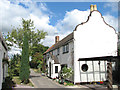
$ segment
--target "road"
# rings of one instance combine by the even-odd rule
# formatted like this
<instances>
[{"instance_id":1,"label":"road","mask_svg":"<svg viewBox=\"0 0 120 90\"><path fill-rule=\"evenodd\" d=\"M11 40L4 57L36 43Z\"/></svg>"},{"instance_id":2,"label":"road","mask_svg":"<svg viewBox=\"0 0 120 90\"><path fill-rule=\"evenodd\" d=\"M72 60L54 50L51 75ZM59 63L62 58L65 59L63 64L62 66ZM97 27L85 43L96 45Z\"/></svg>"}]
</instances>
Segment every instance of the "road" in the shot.
<instances>
[{"instance_id":1,"label":"road","mask_svg":"<svg viewBox=\"0 0 120 90\"><path fill-rule=\"evenodd\" d=\"M89 88L82 85L76 86L67 86L61 85L51 79L47 78L49 77L41 76L40 73L38 73L34 72L31 68L30 71L31 72L30 75L30 79L32 83L33 83L35 88L41 88L45 89L43 88L47 89L48 88L50 90L51 87L51 90L56 89L54 90L58 89L56 90L62 90L60 89L64 90L62 89L67 90L93 90Z\"/></svg>"},{"instance_id":2,"label":"road","mask_svg":"<svg viewBox=\"0 0 120 90\"><path fill-rule=\"evenodd\" d=\"M47 77L42 76L38 73L34 72L31 68L30 70L31 74L30 72L30 78L36 89L37 88L64 88L64 86L57 83L53 81Z\"/></svg>"}]
</instances>

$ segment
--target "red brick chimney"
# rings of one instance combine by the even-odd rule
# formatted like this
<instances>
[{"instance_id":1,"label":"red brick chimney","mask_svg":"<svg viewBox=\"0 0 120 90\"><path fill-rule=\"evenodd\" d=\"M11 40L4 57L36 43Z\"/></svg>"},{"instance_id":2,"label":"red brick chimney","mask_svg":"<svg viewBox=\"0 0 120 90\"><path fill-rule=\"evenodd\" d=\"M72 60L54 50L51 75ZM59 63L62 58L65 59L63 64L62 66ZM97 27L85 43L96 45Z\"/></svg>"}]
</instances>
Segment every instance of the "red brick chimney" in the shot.
<instances>
[{"instance_id":1,"label":"red brick chimney","mask_svg":"<svg viewBox=\"0 0 120 90\"><path fill-rule=\"evenodd\" d=\"M55 39L55 43L58 43L59 41L59 36L56 36Z\"/></svg>"}]
</instances>

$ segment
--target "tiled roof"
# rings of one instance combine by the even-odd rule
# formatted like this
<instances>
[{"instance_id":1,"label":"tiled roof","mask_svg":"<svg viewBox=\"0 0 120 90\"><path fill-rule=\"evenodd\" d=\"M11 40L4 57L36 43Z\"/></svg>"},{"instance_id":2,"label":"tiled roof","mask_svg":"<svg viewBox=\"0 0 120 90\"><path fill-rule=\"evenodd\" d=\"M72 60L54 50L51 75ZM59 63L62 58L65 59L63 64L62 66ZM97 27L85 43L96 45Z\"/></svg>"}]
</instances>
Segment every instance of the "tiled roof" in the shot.
<instances>
[{"instance_id":1,"label":"tiled roof","mask_svg":"<svg viewBox=\"0 0 120 90\"><path fill-rule=\"evenodd\" d=\"M53 50L57 48L62 46L63 45L67 44L69 41L73 39L73 32L61 40L57 43L56 43L49 48L44 54L48 53L48 52Z\"/></svg>"},{"instance_id":2,"label":"tiled roof","mask_svg":"<svg viewBox=\"0 0 120 90\"><path fill-rule=\"evenodd\" d=\"M51 46L51 47L47 49L47 51L42 54L44 54L50 51L54 45Z\"/></svg>"},{"instance_id":3,"label":"tiled roof","mask_svg":"<svg viewBox=\"0 0 120 90\"><path fill-rule=\"evenodd\" d=\"M53 55L52 56L52 60L54 60L54 64L59 64L59 61L57 57Z\"/></svg>"}]
</instances>

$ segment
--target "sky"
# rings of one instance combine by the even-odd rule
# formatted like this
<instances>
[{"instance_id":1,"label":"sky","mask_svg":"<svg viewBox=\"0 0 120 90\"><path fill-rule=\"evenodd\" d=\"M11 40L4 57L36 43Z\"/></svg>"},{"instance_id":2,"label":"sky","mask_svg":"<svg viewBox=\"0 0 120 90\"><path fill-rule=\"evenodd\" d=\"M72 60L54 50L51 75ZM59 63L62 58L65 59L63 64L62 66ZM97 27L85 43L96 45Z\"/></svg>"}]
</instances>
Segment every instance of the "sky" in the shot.
<instances>
[{"instance_id":1,"label":"sky","mask_svg":"<svg viewBox=\"0 0 120 90\"><path fill-rule=\"evenodd\" d=\"M19 0L1 0L0 3L0 31L5 34L12 31L12 28L15 27L15 28L20 27L22 27L18 25L21 25L22 18L27 19L25 20L30 19L34 21L34 26L37 28L34 30L40 29L38 30L43 30L48 33L48 34L44 40L42 40L43 45L48 46L50 46L49 47L55 43L55 41L54 39L56 35L58 35L60 36L60 40L72 32L75 28L75 26L81 23L86 21L90 13L90 5L92 4L96 4L97 6L97 10L101 13L103 17L106 22L107 23L115 28L118 33L118 2L114 2L113 1L114 0L106 0L106 2L79 2L78 0L74 2L70 0L69 0L65 2L57 2L54 0L51 2L47 0L44 0L47 2L45 2L42 0L44 2L29 0L25 1L23 0L17 1ZM17 46L13 47L9 54L14 54L19 53L20 49ZM93 0L96 1L100 1L98 0ZM115 0L117 1L119 0Z\"/></svg>"}]
</instances>

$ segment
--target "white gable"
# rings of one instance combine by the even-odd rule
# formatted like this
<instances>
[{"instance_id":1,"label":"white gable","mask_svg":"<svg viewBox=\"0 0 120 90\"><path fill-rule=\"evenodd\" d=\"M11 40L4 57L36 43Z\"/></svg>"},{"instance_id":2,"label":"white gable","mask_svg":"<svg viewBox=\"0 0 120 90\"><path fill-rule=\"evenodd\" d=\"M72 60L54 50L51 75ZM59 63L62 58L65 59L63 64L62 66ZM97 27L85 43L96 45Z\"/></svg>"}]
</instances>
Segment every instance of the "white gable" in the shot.
<instances>
[{"instance_id":1,"label":"white gable","mask_svg":"<svg viewBox=\"0 0 120 90\"><path fill-rule=\"evenodd\" d=\"M78 25L75 31L74 31L75 47L75 53L77 54L76 58L85 58L92 57L109 56L116 56L117 54L117 35L113 27L110 26L105 23L103 17L102 19L101 13L97 11L93 11L89 17L89 18L86 23Z\"/></svg>"}]
</instances>

